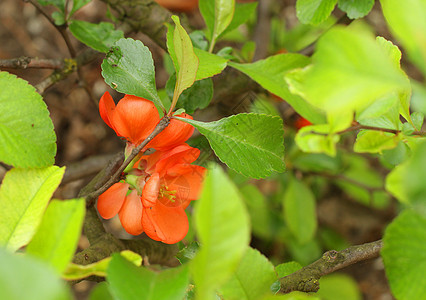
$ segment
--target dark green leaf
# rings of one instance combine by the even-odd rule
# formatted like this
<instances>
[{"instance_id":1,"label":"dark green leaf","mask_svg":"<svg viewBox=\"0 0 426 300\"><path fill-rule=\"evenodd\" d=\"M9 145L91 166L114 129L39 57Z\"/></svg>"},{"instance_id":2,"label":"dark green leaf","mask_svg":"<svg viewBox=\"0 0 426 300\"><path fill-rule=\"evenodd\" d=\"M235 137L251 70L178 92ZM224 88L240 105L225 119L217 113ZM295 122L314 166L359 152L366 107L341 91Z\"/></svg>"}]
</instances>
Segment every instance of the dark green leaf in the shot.
<instances>
[{"instance_id":1,"label":"dark green leaf","mask_svg":"<svg viewBox=\"0 0 426 300\"><path fill-rule=\"evenodd\" d=\"M145 98L154 102L157 106L162 107L161 101L157 93L155 82L155 71L151 53L148 48L140 42L129 38L130 39L121 39L116 42L108 53L102 64L102 74L106 83L119 92Z\"/></svg>"},{"instance_id":2,"label":"dark green leaf","mask_svg":"<svg viewBox=\"0 0 426 300\"><path fill-rule=\"evenodd\" d=\"M68 287L55 273L49 266L33 258L27 256L12 254L5 249L0 248L0 294L2 299L6 300L21 300L25 299L38 300L71 300L72 298Z\"/></svg>"},{"instance_id":3,"label":"dark green leaf","mask_svg":"<svg viewBox=\"0 0 426 300\"><path fill-rule=\"evenodd\" d=\"M85 21L73 20L69 26L71 33L79 40L83 43L92 48L103 53L107 53L112 45L119 39L124 37L123 31L119 30L114 30L114 25L110 23L104 22L97 24L90 23Z\"/></svg>"},{"instance_id":4,"label":"dark green leaf","mask_svg":"<svg viewBox=\"0 0 426 300\"><path fill-rule=\"evenodd\" d=\"M55 6L57 8L62 12L66 11L65 10L66 0L37 0L40 4L44 6L51 5Z\"/></svg>"},{"instance_id":5,"label":"dark green leaf","mask_svg":"<svg viewBox=\"0 0 426 300\"><path fill-rule=\"evenodd\" d=\"M2 113L0 115L0 160L16 167L46 167L53 164L56 153L56 137L51 119L47 107L42 98L29 83L6 72L0 72L0 85L2 88L0 95L0 104Z\"/></svg>"},{"instance_id":6,"label":"dark green leaf","mask_svg":"<svg viewBox=\"0 0 426 300\"><path fill-rule=\"evenodd\" d=\"M338 0L297 0L296 6L296 10L297 16L300 21L305 24L309 24L316 25L323 22L328 19L336 4Z\"/></svg>"},{"instance_id":7,"label":"dark green leaf","mask_svg":"<svg viewBox=\"0 0 426 300\"><path fill-rule=\"evenodd\" d=\"M299 96L291 93L287 84L284 80L284 76L290 71L295 69L304 67L309 64L310 59L300 54L278 54L280 55L271 56L266 59L257 61L258 62L247 64L240 64L232 62L228 62L230 66L246 74L270 92L280 97L287 102L300 114L307 119L314 123L321 123L325 121L324 114L303 99Z\"/></svg>"},{"instance_id":8,"label":"dark green leaf","mask_svg":"<svg viewBox=\"0 0 426 300\"><path fill-rule=\"evenodd\" d=\"M386 274L390 284L391 289L396 299L404 300L419 299L423 299L426 294L426 256L426 219L414 211L403 211L387 228L383 240L384 245L381 253L385 266Z\"/></svg>"},{"instance_id":9,"label":"dark green leaf","mask_svg":"<svg viewBox=\"0 0 426 300\"><path fill-rule=\"evenodd\" d=\"M182 300L185 294L189 281L189 274L187 266L165 270L159 273L151 271L145 268L136 266L118 254L113 254L107 272L107 281L110 285L110 290L115 299L138 300L142 298L146 300Z\"/></svg>"},{"instance_id":10,"label":"dark green leaf","mask_svg":"<svg viewBox=\"0 0 426 300\"><path fill-rule=\"evenodd\" d=\"M281 172L285 169L283 158L284 154L283 131L283 124L280 118L266 115L250 114L238 114L215 122L205 123L193 120L178 118L192 125L200 131L208 140L211 146L219 158L231 168L249 177L258 178L262 178L271 175L274 171Z\"/></svg>"},{"instance_id":11,"label":"dark green leaf","mask_svg":"<svg viewBox=\"0 0 426 300\"><path fill-rule=\"evenodd\" d=\"M247 248L250 238L250 231L249 218L240 195L236 187L219 166L212 165L204 182L201 197L196 203L194 215L194 221L201 247L191 264L191 270L198 294L198 299L211 299L214 291L219 285L227 280L236 269Z\"/></svg>"},{"instance_id":12,"label":"dark green leaf","mask_svg":"<svg viewBox=\"0 0 426 300\"><path fill-rule=\"evenodd\" d=\"M53 166L42 169L13 169L6 173L0 188L0 244L6 246L10 251L15 251L29 242L35 233L41 221L45 209L53 193L61 181L64 173L64 168L60 168Z\"/></svg>"},{"instance_id":13,"label":"dark green leaf","mask_svg":"<svg viewBox=\"0 0 426 300\"><path fill-rule=\"evenodd\" d=\"M176 256L180 263L183 264L188 262L192 260L195 256L199 249L199 243L194 241L186 247L179 251L177 255Z\"/></svg>"},{"instance_id":14,"label":"dark green leaf","mask_svg":"<svg viewBox=\"0 0 426 300\"><path fill-rule=\"evenodd\" d=\"M189 35L193 44L194 48L196 47L197 48L205 51L206 50L208 49L208 42L205 38L205 34L203 31L199 30L194 30L196 31L192 31Z\"/></svg>"},{"instance_id":15,"label":"dark green leaf","mask_svg":"<svg viewBox=\"0 0 426 300\"><path fill-rule=\"evenodd\" d=\"M69 13L69 17L70 17L78 10L90 2L92 1L90 0L73 0L73 6L71 12Z\"/></svg>"},{"instance_id":16,"label":"dark green leaf","mask_svg":"<svg viewBox=\"0 0 426 300\"><path fill-rule=\"evenodd\" d=\"M38 257L48 262L61 274L74 255L81 233L85 212L85 199L70 199L65 201L57 200L51 201L44 215L41 223L36 233L26 249L27 253Z\"/></svg>"},{"instance_id":17,"label":"dark green leaf","mask_svg":"<svg viewBox=\"0 0 426 300\"><path fill-rule=\"evenodd\" d=\"M352 19L362 18L363 17L367 15L371 10L374 4L374 0L338 0L338 5L341 10L347 13L347 16Z\"/></svg>"}]
</instances>

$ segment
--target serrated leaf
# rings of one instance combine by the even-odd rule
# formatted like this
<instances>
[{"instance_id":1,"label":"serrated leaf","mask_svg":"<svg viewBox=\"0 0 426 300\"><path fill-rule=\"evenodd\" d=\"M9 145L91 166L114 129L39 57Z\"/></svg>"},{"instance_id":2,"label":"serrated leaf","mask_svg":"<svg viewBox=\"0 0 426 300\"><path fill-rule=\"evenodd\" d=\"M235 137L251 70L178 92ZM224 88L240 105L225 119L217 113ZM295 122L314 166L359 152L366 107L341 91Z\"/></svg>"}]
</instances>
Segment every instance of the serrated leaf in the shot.
<instances>
[{"instance_id":1,"label":"serrated leaf","mask_svg":"<svg viewBox=\"0 0 426 300\"><path fill-rule=\"evenodd\" d=\"M215 42L218 38L225 30L230 24L233 18L235 6L235 0L199 0L199 8L202 15L204 19L208 29L208 37L211 42L210 47L210 51L211 53Z\"/></svg>"},{"instance_id":2,"label":"serrated leaf","mask_svg":"<svg viewBox=\"0 0 426 300\"><path fill-rule=\"evenodd\" d=\"M155 82L155 71L151 53L148 48L140 41L128 38L117 40L107 54L102 64L102 74L106 83L119 92L145 98L154 102L158 107L162 107L162 103L157 93Z\"/></svg>"},{"instance_id":3,"label":"serrated leaf","mask_svg":"<svg viewBox=\"0 0 426 300\"><path fill-rule=\"evenodd\" d=\"M219 292L225 299L234 300L252 299L254 300L261 299L264 295L268 293L271 285L277 277L275 273L274 268L271 262L257 250L248 247L237 269L228 281L219 288Z\"/></svg>"},{"instance_id":4,"label":"serrated leaf","mask_svg":"<svg viewBox=\"0 0 426 300\"><path fill-rule=\"evenodd\" d=\"M6 300L20 300L24 299L41 300L69 300L73 299L68 288L48 265L31 257L13 254L5 249L0 248L0 277L0 284L1 298Z\"/></svg>"},{"instance_id":5,"label":"serrated leaf","mask_svg":"<svg viewBox=\"0 0 426 300\"><path fill-rule=\"evenodd\" d=\"M318 41L317 50L313 58L313 66L306 74L304 85L304 91L308 101L330 113L350 112L364 109L377 99L391 93L397 93L410 90L409 82L406 76L369 32L355 28L335 27L330 30Z\"/></svg>"},{"instance_id":6,"label":"serrated leaf","mask_svg":"<svg viewBox=\"0 0 426 300\"><path fill-rule=\"evenodd\" d=\"M381 0L382 11L391 30L396 37L401 43L407 52L410 58L422 72L426 76L426 46L426 18L426 1L412 0L403 1L395 0Z\"/></svg>"},{"instance_id":7,"label":"serrated leaf","mask_svg":"<svg viewBox=\"0 0 426 300\"><path fill-rule=\"evenodd\" d=\"M222 169L216 165L212 165L204 182L201 197L196 203L194 215L194 221L201 247L191 264L191 271L197 290L197 299L207 300L212 298L214 289L229 278L236 269L248 245L250 238L250 233L249 218L240 195L236 187L224 173Z\"/></svg>"},{"instance_id":8,"label":"serrated leaf","mask_svg":"<svg viewBox=\"0 0 426 300\"><path fill-rule=\"evenodd\" d=\"M187 287L189 283L189 274L187 266L183 266L166 270L159 273L143 268L136 266L118 254L113 254L107 270L107 281L110 285L110 290L114 298L130 300L135 299L139 300L142 298L148 300L179 300L183 299Z\"/></svg>"},{"instance_id":9,"label":"serrated leaf","mask_svg":"<svg viewBox=\"0 0 426 300\"><path fill-rule=\"evenodd\" d=\"M231 168L249 177L256 178L262 178L271 175L274 171L281 172L285 170L284 159L283 128L282 119L266 115L250 114L239 114L216 121L207 123L193 120L177 118L192 125L209 140L210 145L218 157Z\"/></svg>"},{"instance_id":10,"label":"serrated leaf","mask_svg":"<svg viewBox=\"0 0 426 300\"><path fill-rule=\"evenodd\" d=\"M0 188L0 244L12 251L15 251L29 242L35 233L41 221L45 209L53 193L61 181L65 169L52 166L51 167L40 169L13 169L7 172Z\"/></svg>"},{"instance_id":11,"label":"serrated leaf","mask_svg":"<svg viewBox=\"0 0 426 300\"><path fill-rule=\"evenodd\" d=\"M373 7L374 3L374 0L355 0L357 1L349 0L338 0L338 6L342 11L346 12L348 17L352 19L354 19L361 18L365 16L370 12Z\"/></svg>"},{"instance_id":12,"label":"serrated leaf","mask_svg":"<svg viewBox=\"0 0 426 300\"><path fill-rule=\"evenodd\" d=\"M317 25L327 20L334 8L338 0L297 0L296 7L296 12L297 16L301 23L308 24Z\"/></svg>"},{"instance_id":13,"label":"serrated leaf","mask_svg":"<svg viewBox=\"0 0 426 300\"><path fill-rule=\"evenodd\" d=\"M68 264L62 275L63 278L67 280L76 280L85 278L93 275L105 277L107 274L107 269L112 258L111 256L94 263L86 265L80 265L72 263ZM135 265L140 266L142 262L142 257L138 254L129 250L120 251L120 255Z\"/></svg>"},{"instance_id":14,"label":"serrated leaf","mask_svg":"<svg viewBox=\"0 0 426 300\"><path fill-rule=\"evenodd\" d=\"M6 72L0 72L0 85L2 88L0 95L0 104L2 112L0 115L0 160L16 167L46 167L53 164L56 153L56 137L51 119L46 105L43 101L41 96L36 92L34 87L30 85L26 81Z\"/></svg>"},{"instance_id":15,"label":"serrated leaf","mask_svg":"<svg viewBox=\"0 0 426 300\"><path fill-rule=\"evenodd\" d=\"M399 136L392 133L385 132L379 131L367 130L363 130L358 133L356 141L354 145L354 151L362 153L383 153L381 151L395 148L400 140Z\"/></svg>"},{"instance_id":16,"label":"serrated leaf","mask_svg":"<svg viewBox=\"0 0 426 300\"><path fill-rule=\"evenodd\" d=\"M26 252L43 260L48 262L52 266L61 274L74 255L81 233L85 212L85 199L81 198L79 199L70 199L65 201L57 200L52 200L47 208L40 225L36 233L31 241L26 248Z\"/></svg>"},{"instance_id":17,"label":"serrated leaf","mask_svg":"<svg viewBox=\"0 0 426 300\"><path fill-rule=\"evenodd\" d=\"M115 42L124 37L123 31L119 30L114 30L114 25L110 23L104 22L97 24L90 23L84 21L74 20L70 23L69 28L72 34L80 41L90 47L96 50L104 53L108 52L110 48Z\"/></svg>"},{"instance_id":18,"label":"serrated leaf","mask_svg":"<svg viewBox=\"0 0 426 300\"><path fill-rule=\"evenodd\" d=\"M317 229L316 206L314 195L306 184L294 178L292 178L284 194L283 203L284 217L287 225L295 238L302 244L306 243L312 239Z\"/></svg>"},{"instance_id":19,"label":"serrated leaf","mask_svg":"<svg viewBox=\"0 0 426 300\"><path fill-rule=\"evenodd\" d=\"M181 108L185 109L185 112L189 114L193 114L195 110L204 108L208 106L213 96L213 83L210 77L202 80L194 82L192 86L184 91L179 97L176 108ZM176 75L172 74L166 84L166 90L169 97L172 98L176 81Z\"/></svg>"},{"instance_id":20,"label":"serrated leaf","mask_svg":"<svg viewBox=\"0 0 426 300\"><path fill-rule=\"evenodd\" d=\"M199 58L195 55L191 40L185 30L181 25L178 16L171 16L176 26L174 32L173 36L174 56L171 56L173 60L175 66L177 77L176 82L175 93L176 101L182 92L193 84L196 78L199 62Z\"/></svg>"},{"instance_id":21,"label":"serrated leaf","mask_svg":"<svg viewBox=\"0 0 426 300\"><path fill-rule=\"evenodd\" d=\"M291 93L287 84L284 79L285 74L297 68L302 68L309 64L310 60L309 58L299 54L280 54L278 55L271 56L266 59L257 61L249 64L240 64L232 62L227 63L232 67L246 74L270 92L280 97L287 102L302 116L314 123L321 123L325 121L324 114L318 109L314 107L299 96Z\"/></svg>"},{"instance_id":22,"label":"serrated leaf","mask_svg":"<svg viewBox=\"0 0 426 300\"><path fill-rule=\"evenodd\" d=\"M384 244L381 253L385 267L386 275L389 281L392 292L396 298L402 300L423 299L426 292L426 264L426 219L414 211L407 210L401 213L386 229L383 241Z\"/></svg>"}]
</instances>

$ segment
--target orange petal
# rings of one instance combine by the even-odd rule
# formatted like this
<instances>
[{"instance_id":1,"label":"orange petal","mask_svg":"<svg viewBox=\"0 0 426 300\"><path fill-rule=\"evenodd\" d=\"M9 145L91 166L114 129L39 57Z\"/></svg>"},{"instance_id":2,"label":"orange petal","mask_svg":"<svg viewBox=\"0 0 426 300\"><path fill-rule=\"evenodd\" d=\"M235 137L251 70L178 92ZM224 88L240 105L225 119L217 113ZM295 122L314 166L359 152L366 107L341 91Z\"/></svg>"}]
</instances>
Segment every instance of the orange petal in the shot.
<instances>
[{"instance_id":1,"label":"orange petal","mask_svg":"<svg viewBox=\"0 0 426 300\"><path fill-rule=\"evenodd\" d=\"M167 171L169 169L179 164L189 164L196 160L200 154L200 150L196 148L191 147L187 144L183 144L176 147L164 153L156 164L155 168L156 172L160 173L160 175L164 175Z\"/></svg>"},{"instance_id":2,"label":"orange petal","mask_svg":"<svg viewBox=\"0 0 426 300\"><path fill-rule=\"evenodd\" d=\"M126 183L118 182L113 185L106 191L98 197L97 206L100 215L105 219L109 219L113 217L118 213L122 206L126 196L129 186L130 185Z\"/></svg>"},{"instance_id":3,"label":"orange petal","mask_svg":"<svg viewBox=\"0 0 426 300\"><path fill-rule=\"evenodd\" d=\"M119 213L119 217L122 225L125 230L130 234L134 235L138 235L143 232L142 221L141 222L142 216L142 212L143 206L140 198L137 194L137 190L133 190L126 198L122 207Z\"/></svg>"},{"instance_id":4,"label":"orange petal","mask_svg":"<svg viewBox=\"0 0 426 300\"><path fill-rule=\"evenodd\" d=\"M152 102L143 98L130 95L125 95L118 103L115 110L112 121L116 129L116 133L120 136L124 137L133 144L140 144L153 130L159 121L160 120L158 112L156 108Z\"/></svg>"},{"instance_id":5,"label":"orange petal","mask_svg":"<svg viewBox=\"0 0 426 300\"><path fill-rule=\"evenodd\" d=\"M165 176L163 179L163 183L169 191L176 191L176 197L178 202L182 204L187 203L186 206L189 204L188 201L197 200L199 197L206 171L204 167L193 165L187 165L183 174L179 176Z\"/></svg>"},{"instance_id":6,"label":"orange petal","mask_svg":"<svg viewBox=\"0 0 426 300\"><path fill-rule=\"evenodd\" d=\"M115 130L115 129L111 123L113 113L116 106L113 99L109 93L110 92L105 92L101 98L99 104L99 110L101 117L106 124L110 127Z\"/></svg>"},{"instance_id":7,"label":"orange petal","mask_svg":"<svg viewBox=\"0 0 426 300\"><path fill-rule=\"evenodd\" d=\"M144 209L144 217L142 220L144 227L153 229L155 230L146 231L147 235L153 239L157 238L167 244L173 244L182 240L187 234L189 227L188 218L183 208L179 207L167 207L159 202L153 207Z\"/></svg>"},{"instance_id":8,"label":"orange petal","mask_svg":"<svg viewBox=\"0 0 426 300\"><path fill-rule=\"evenodd\" d=\"M153 208L151 207L147 208L143 208L142 220L142 224L145 232L147 236L154 240L159 241L161 240L158 235L155 228L154 223L153 225L152 214L147 213Z\"/></svg>"},{"instance_id":9,"label":"orange petal","mask_svg":"<svg viewBox=\"0 0 426 300\"><path fill-rule=\"evenodd\" d=\"M169 125L150 142L146 147L157 149L155 150L165 151L173 148L186 142L191 136L193 134L194 128L192 125L176 119L172 119ZM183 113L177 116L188 119L193 119L192 116L185 113Z\"/></svg>"},{"instance_id":10,"label":"orange petal","mask_svg":"<svg viewBox=\"0 0 426 300\"><path fill-rule=\"evenodd\" d=\"M155 205L158 197L160 185L160 177L158 173L154 173L148 180L143 187L141 200L144 207L151 207Z\"/></svg>"}]
</instances>

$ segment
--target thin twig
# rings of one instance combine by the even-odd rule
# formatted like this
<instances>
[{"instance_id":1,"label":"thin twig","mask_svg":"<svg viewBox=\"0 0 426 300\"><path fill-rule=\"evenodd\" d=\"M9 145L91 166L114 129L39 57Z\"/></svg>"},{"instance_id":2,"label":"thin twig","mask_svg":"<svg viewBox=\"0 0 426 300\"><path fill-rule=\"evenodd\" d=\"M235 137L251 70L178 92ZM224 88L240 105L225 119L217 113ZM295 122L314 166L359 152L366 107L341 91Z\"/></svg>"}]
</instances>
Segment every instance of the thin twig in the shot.
<instances>
[{"instance_id":1,"label":"thin twig","mask_svg":"<svg viewBox=\"0 0 426 300\"><path fill-rule=\"evenodd\" d=\"M23 57L8 59L0 59L0 68L4 68L25 69L29 68L50 69L60 69L64 67L64 61L59 59L46 59L34 58L25 56L21 56Z\"/></svg>"},{"instance_id":2,"label":"thin twig","mask_svg":"<svg viewBox=\"0 0 426 300\"><path fill-rule=\"evenodd\" d=\"M327 252L318 260L287 276L280 279L281 288L279 292L288 293L292 291L315 292L319 290L319 279L323 276L344 268L350 265L373 258L379 257L382 246L382 241L380 240L374 242L350 247L341 251L331 250Z\"/></svg>"},{"instance_id":3,"label":"thin twig","mask_svg":"<svg viewBox=\"0 0 426 300\"><path fill-rule=\"evenodd\" d=\"M131 153L124 162L118 169L110 178L104 185L95 191L89 194L81 196L86 198L87 206L88 207L92 206L96 198L103 193L110 187L115 183L118 182L121 175L124 170L140 152L151 140L169 125L170 121L170 117L164 116L160 121L154 129L152 133L140 144L135 148L133 149Z\"/></svg>"},{"instance_id":4,"label":"thin twig","mask_svg":"<svg viewBox=\"0 0 426 300\"><path fill-rule=\"evenodd\" d=\"M401 130L391 129L379 127L357 124L341 131L334 133L337 134L343 134L349 132L360 130L369 130L385 132L389 133L398 134L402 132ZM413 131L411 135L426 136L426 132L424 131ZM321 135L325 136L329 135L328 133L324 133L312 131L308 131L310 132L305 132L307 133Z\"/></svg>"}]
</instances>

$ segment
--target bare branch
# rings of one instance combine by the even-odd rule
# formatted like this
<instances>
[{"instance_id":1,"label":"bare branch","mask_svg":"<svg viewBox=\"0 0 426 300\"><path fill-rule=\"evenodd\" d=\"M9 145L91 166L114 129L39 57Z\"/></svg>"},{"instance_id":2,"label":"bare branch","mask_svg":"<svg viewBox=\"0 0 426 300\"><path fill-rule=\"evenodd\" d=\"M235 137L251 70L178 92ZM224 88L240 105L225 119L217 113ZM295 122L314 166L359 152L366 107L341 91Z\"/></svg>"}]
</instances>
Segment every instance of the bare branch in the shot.
<instances>
[{"instance_id":1,"label":"bare branch","mask_svg":"<svg viewBox=\"0 0 426 300\"><path fill-rule=\"evenodd\" d=\"M29 68L50 69L60 69L64 67L64 61L59 59L44 59L22 56L22 57L10 59L0 59L0 68L4 68L25 69Z\"/></svg>"},{"instance_id":2,"label":"bare branch","mask_svg":"<svg viewBox=\"0 0 426 300\"><path fill-rule=\"evenodd\" d=\"M332 250L325 253L320 259L305 267L291 274L280 279L281 288L279 292L288 293L292 291L317 292L319 288L319 279L323 276L344 268L355 263L378 257L382 246L382 241L379 240L374 242L350 247L341 251Z\"/></svg>"}]
</instances>

